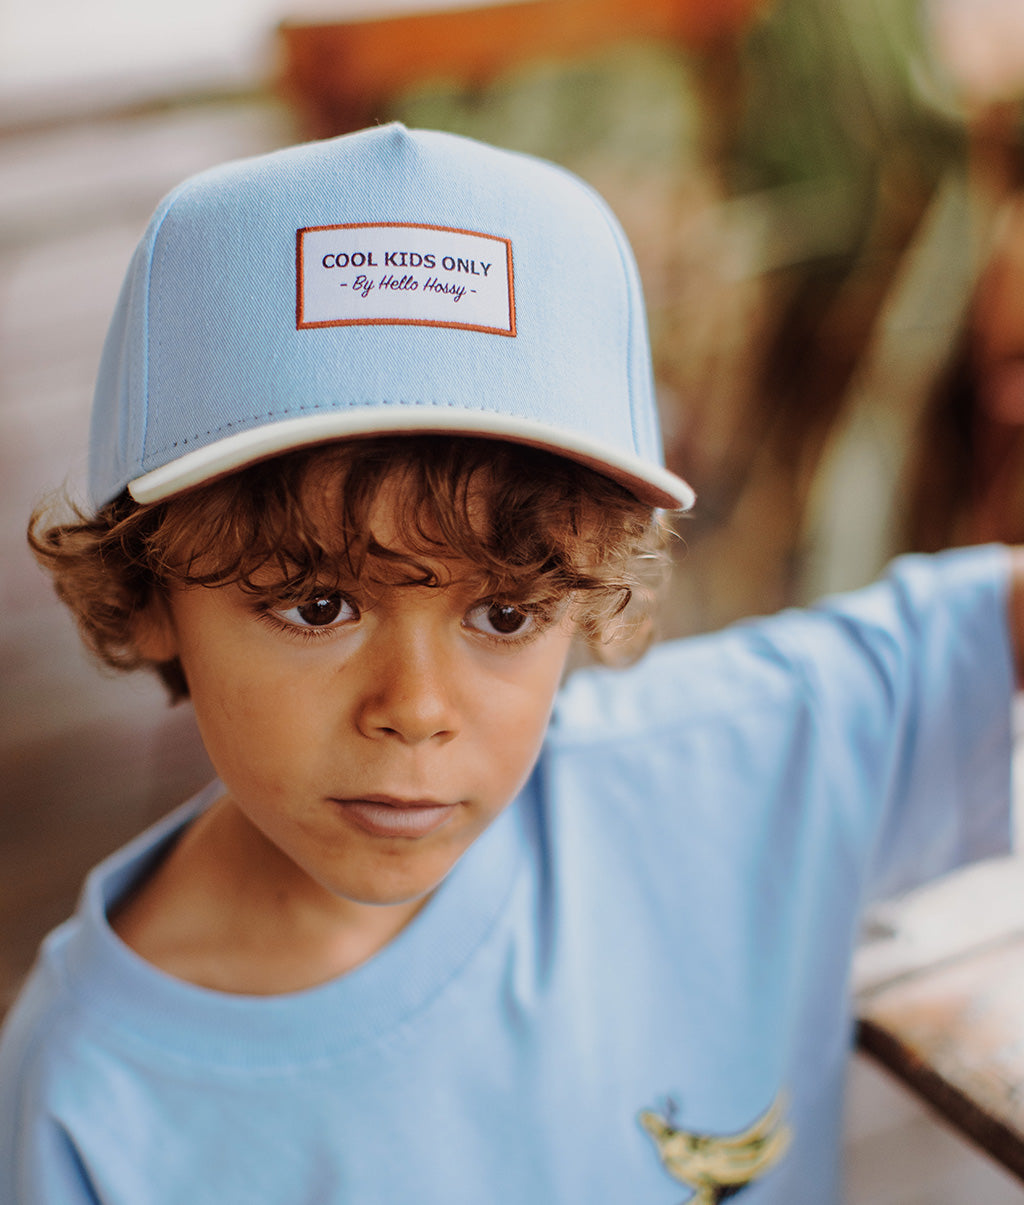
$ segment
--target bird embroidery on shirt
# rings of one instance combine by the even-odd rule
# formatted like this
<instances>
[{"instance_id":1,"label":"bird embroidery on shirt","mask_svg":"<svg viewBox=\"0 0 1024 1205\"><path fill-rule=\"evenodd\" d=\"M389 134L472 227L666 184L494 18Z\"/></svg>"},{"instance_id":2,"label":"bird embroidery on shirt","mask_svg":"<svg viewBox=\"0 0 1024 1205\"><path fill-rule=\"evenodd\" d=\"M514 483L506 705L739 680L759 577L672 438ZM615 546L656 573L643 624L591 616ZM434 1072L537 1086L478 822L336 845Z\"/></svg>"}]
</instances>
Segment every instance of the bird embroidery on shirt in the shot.
<instances>
[{"instance_id":1,"label":"bird embroidery on shirt","mask_svg":"<svg viewBox=\"0 0 1024 1205\"><path fill-rule=\"evenodd\" d=\"M686 1205L714 1205L739 1193L752 1182L765 1174L782 1158L790 1143L791 1133L783 1121L784 1104L781 1096L744 1131L733 1135L703 1134L676 1128L676 1105L670 1100L666 1109L666 1117L647 1109L639 1114L640 1123L654 1141L664 1166L671 1176L695 1192Z\"/></svg>"}]
</instances>

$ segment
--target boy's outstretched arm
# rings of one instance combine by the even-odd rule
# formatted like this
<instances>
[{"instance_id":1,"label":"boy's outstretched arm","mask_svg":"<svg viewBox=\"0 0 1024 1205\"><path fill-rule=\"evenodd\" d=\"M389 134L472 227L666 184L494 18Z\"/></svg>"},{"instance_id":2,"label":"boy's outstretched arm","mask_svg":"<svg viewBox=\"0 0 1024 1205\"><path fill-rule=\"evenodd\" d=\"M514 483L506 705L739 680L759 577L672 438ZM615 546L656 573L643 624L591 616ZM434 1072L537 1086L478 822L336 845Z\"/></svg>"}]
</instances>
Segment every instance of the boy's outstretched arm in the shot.
<instances>
[{"instance_id":1,"label":"boy's outstretched arm","mask_svg":"<svg viewBox=\"0 0 1024 1205\"><path fill-rule=\"evenodd\" d=\"M1011 637L1013 644L1018 688L1024 689L1024 546L1011 548L1011 578L1009 602Z\"/></svg>"}]
</instances>

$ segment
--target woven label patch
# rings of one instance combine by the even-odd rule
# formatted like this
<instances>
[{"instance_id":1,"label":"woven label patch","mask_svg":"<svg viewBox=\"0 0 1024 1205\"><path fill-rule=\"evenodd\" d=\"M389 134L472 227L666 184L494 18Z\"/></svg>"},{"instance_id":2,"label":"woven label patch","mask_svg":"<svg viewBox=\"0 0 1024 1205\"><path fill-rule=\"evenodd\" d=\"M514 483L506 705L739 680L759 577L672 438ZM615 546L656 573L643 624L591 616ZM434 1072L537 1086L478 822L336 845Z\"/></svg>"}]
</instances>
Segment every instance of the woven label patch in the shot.
<instances>
[{"instance_id":1,"label":"woven label patch","mask_svg":"<svg viewBox=\"0 0 1024 1205\"><path fill-rule=\"evenodd\" d=\"M299 329L362 324L406 324L451 327L512 336L516 333L512 250L510 241L493 235L428 225L406 224L355 224L302 228L297 233L297 325Z\"/></svg>"}]
</instances>

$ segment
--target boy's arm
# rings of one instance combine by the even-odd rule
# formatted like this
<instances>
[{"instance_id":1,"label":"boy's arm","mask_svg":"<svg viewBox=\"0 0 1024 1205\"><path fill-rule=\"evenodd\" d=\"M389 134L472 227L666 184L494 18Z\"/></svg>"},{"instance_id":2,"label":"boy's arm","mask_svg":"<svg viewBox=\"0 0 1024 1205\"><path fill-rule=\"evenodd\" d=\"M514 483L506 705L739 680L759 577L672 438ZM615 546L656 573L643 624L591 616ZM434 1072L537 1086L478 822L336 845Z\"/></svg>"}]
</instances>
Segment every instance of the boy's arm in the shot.
<instances>
[{"instance_id":1,"label":"boy's arm","mask_svg":"<svg viewBox=\"0 0 1024 1205\"><path fill-rule=\"evenodd\" d=\"M1019 546L1011 549L1011 572L1009 602L1011 638L1014 651L1017 684L1020 689L1024 689L1024 546Z\"/></svg>"}]
</instances>

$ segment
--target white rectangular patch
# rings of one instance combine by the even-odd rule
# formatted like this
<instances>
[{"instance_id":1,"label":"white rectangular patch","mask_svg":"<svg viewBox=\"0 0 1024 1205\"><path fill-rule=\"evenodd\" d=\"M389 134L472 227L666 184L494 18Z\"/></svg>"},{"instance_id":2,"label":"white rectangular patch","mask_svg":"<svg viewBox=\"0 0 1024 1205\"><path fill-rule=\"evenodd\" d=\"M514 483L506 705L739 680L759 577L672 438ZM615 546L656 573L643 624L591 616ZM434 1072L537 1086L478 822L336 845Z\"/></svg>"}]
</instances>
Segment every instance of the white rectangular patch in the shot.
<instances>
[{"instance_id":1,"label":"white rectangular patch","mask_svg":"<svg viewBox=\"0 0 1024 1205\"><path fill-rule=\"evenodd\" d=\"M297 327L301 329L358 324L406 324L451 327L512 336L516 335L512 250L510 240L491 235L436 226L400 223L364 223L299 229L297 233Z\"/></svg>"}]
</instances>

